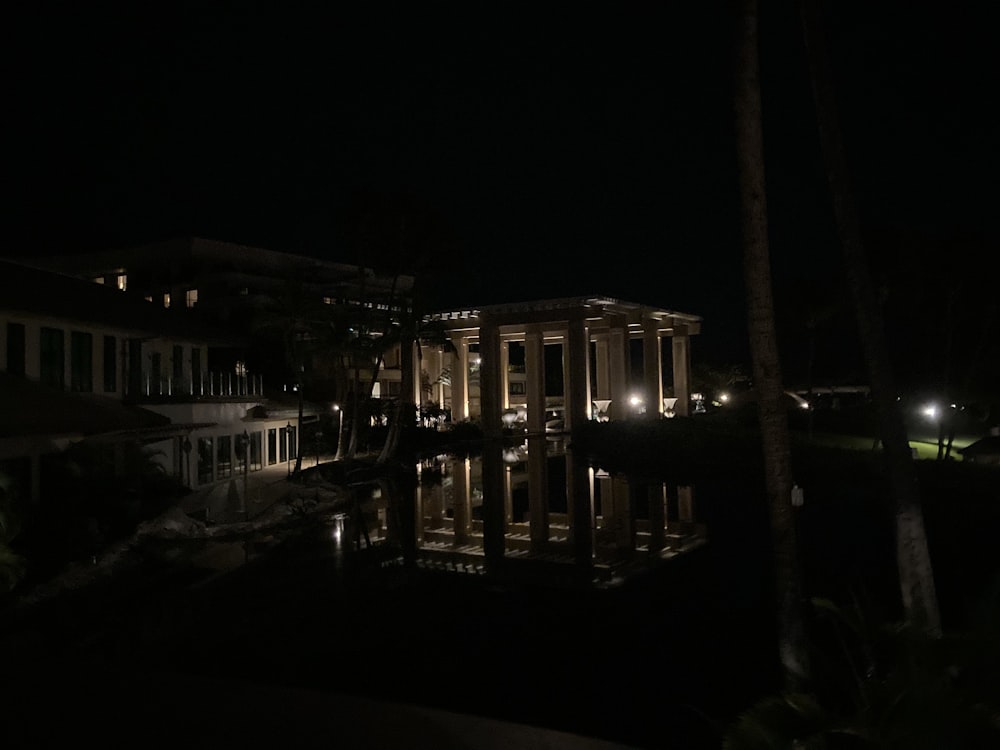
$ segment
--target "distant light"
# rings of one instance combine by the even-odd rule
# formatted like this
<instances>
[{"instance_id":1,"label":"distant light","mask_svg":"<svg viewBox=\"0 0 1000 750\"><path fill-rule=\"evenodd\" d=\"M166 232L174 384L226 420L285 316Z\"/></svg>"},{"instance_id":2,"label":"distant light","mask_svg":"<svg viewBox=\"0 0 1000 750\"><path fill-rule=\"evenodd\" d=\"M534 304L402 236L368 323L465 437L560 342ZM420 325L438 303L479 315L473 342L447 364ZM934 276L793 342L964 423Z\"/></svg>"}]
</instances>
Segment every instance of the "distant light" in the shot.
<instances>
[{"instance_id":1,"label":"distant light","mask_svg":"<svg viewBox=\"0 0 1000 750\"><path fill-rule=\"evenodd\" d=\"M642 404L642 398L636 395L632 395L629 399L629 403L633 406L638 406Z\"/></svg>"},{"instance_id":2,"label":"distant light","mask_svg":"<svg viewBox=\"0 0 1000 750\"><path fill-rule=\"evenodd\" d=\"M806 410L810 409L810 405L808 401L803 400L800 404L801 408Z\"/></svg>"},{"instance_id":3,"label":"distant light","mask_svg":"<svg viewBox=\"0 0 1000 750\"><path fill-rule=\"evenodd\" d=\"M729 394L727 393L721 393L719 396L719 401L724 404L729 402L730 398Z\"/></svg>"},{"instance_id":4,"label":"distant light","mask_svg":"<svg viewBox=\"0 0 1000 750\"><path fill-rule=\"evenodd\" d=\"M935 404L930 404L923 407L921 411L924 416L931 420L937 419L938 415L938 408Z\"/></svg>"}]
</instances>

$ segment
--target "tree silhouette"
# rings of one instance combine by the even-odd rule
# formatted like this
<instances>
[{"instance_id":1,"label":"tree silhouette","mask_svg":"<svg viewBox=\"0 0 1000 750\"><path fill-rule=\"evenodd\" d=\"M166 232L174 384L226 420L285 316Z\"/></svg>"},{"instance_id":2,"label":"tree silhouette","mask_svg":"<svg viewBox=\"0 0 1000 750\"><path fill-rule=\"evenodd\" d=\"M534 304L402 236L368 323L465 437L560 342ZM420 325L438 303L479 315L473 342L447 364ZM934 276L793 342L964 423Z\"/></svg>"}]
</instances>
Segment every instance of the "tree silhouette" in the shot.
<instances>
[{"instance_id":1,"label":"tree silhouette","mask_svg":"<svg viewBox=\"0 0 1000 750\"><path fill-rule=\"evenodd\" d=\"M892 495L895 502L897 561L903 605L907 620L914 627L934 636L941 633L941 625L932 566L925 532L921 500L904 421L898 405L895 382L885 339L884 320L875 287L872 281L849 177L845 151L840 131L829 60L816 4L813 0L800 0L802 27L805 39L822 154L825 163L834 216L843 253L864 358L877 411Z\"/></svg>"},{"instance_id":2,"label":"tree silhouette","mask_svg":"<svg viewBox=\"0 0 1000 750\"><path fill-rule=\"evenodd\" d=\"M757 399L771 535L773 582L778 632L778 650L786 685L793 688L807 680L809 669L801 604L801 585L792 497L793 484L788 423L783 400L784 389L777 340L771 277L761 115L761 92L759 70L758 4L756 0L741 0L737 7L735 98L737 151L741 201L740 205L744 247L744 269L753 378Z\"/></svg>"}]
</instances>

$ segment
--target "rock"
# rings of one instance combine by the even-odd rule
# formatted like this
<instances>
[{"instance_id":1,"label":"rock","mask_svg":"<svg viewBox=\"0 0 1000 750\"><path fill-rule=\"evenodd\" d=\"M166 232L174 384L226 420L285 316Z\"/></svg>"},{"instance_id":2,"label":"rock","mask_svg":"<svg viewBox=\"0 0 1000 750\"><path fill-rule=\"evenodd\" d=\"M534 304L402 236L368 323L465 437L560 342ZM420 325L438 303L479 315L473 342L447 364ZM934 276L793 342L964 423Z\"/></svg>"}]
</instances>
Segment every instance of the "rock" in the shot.
<instances>
[{"instance_id":1,"label":"rock","mask_svg":"<svg viewBox=\"0 0 1000 750\"><path fill-rule=\"evenodd\" d=\"M201 522L188 515L178 507L174 506L159 516L141 524L137 530L137 535L152 534L170 536L199 537L205 535L205 525Z\"/></svg>"}]
</instances>

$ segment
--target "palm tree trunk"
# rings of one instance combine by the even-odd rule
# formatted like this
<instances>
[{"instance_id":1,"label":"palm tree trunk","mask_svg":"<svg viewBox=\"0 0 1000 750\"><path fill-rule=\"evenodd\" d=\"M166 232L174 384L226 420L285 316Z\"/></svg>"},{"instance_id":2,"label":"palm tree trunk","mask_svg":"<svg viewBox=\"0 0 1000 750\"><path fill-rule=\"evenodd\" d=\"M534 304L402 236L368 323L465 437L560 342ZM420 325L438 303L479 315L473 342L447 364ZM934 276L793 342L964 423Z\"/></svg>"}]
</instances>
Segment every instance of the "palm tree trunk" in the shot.
<instances>
[{"instance_id":1,"label":"palm tree trunk","mask_svg":"<svg viewBox=\"0 0 1000 750\"><path fill-rule=\"evenodd\" d=\"M941 634L940 617L930 556L926 538L919 490L904 422L896 401L897 396L884 337L884 324L868 265L857 212L849 185L847 164L836 111L831 70L813 0L801 0L802 24L809 62L817 123L835 218L844 254L847 277L853 300L861 344L877 411L896 517L896 551L899 580L905 617L910 624L934 637Z\"/></svg>"},{"instance_id":2,"label":"palm tree trunk","mask_svg":"<svg viewBox=\"0 0 1000 750\"><path fill-rule=\"evenodd\" d=\"M793 486L787 416L782 403L783 391L773 301L769 253L759 71L758 0L742 0L738 8L737 51L735 83L736 136L741 199L741 222L744 240L744 268L747 299L748 329L761 434L772 548L772 558L779 655L787 688L796 688L806 680L809 671L801 603L801 587L795 524L791 499Z\"/></svg>"}]
</instances>

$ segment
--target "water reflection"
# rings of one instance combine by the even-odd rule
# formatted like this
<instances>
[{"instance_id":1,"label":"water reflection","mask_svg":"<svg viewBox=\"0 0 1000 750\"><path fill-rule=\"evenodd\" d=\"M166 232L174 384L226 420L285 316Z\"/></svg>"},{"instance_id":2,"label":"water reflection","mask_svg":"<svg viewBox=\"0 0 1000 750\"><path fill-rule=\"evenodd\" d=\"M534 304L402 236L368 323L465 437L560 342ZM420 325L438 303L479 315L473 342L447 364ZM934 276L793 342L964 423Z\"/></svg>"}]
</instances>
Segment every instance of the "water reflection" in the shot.
<instances>
[{"instance_id":1,"label":"water reflection","mask_svg":"<svg viewBox=\"0 0 1000 750\"><path fill-rule=\"evenodd\" d=\"M362 481L343 487L345 502L318 517L319 525L278 527L231 540L190 541L185 559L210 575L221 574L280 547L299 559L329 560L343 582L392 569L479 575L494 579L589 588L613 586L663 564L678 555L706 543L705 527L697 520L694 488L667 487L664 483L608 474L575 457L561 437L540 436L488 447L475 456L437 455L418 462L415 483L404 489L385 477ZM174 551L147 549L155 558L179 554L182 542L174 541L162 545Z\"/></svg>"},{"instance_id":2,"label":"water reflection","mask_svg":"<svg viewBox=\"0 0 1000 750\"><path fill-rule=\"evenodd\" d=\"M574 456L561 439L541 436L484 449L480 455L471 457L441 455L422 460L417 467L417 481L412 497L386 498L384 487L376 487L370 498L361 498L355 515L372 538L399 545L400 561L424 569L592 587L610 586L662 564L685 551L701 546L706 541L705 528L696 520L693 488L685 487L668 488L664 483L637 480L596 470Z\"/></svg>"}]
</instances>

